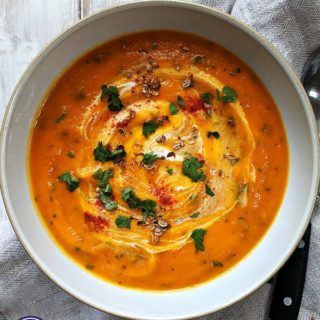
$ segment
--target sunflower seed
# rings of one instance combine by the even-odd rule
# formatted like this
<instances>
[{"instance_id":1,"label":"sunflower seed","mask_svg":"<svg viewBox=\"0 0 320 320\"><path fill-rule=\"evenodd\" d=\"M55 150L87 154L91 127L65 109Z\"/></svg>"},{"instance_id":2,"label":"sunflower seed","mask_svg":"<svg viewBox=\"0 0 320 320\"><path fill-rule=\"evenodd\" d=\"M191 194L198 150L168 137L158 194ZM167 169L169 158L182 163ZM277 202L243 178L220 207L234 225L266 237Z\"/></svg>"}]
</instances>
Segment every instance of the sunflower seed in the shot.
<instances>
[{"instance_id":1,"label":"sunflower seed","mask_svg":"<svg viewBox=\"0 0 320 320\"><path fill-rule=\"evenodd\" d=\"M166 140L166 136L164 135L160 135L162 136L158 136L156 139L156 142L159 143L165 142Z\"/></svg>"},{"instance_id":2,"label":"sunflower seed","mask_svg":"<svg viewBox=\"0 0 320 320\"><path fill-rule=\"evenodd\" d=\"M182 88L185 88L183 89L191 87L192 83L191 79L189 78L188 78L184 80L182 84Z\"/></svg>"},{"instance_id":3,"label":"sunflower seed","mask_svg":"<svg viewBox=\"0 0 320 320\"><path fill-rule=\"evenodd\" d=\"M173 149L176 150L177 150L185 146L185 145L183 141L180 141L174 144L173 145Z\"/></svg>"},{"instance_id":4,"label":"sunflower seed","mask_svg":"<svg viewBox=\"0 0 320 320\"><path fill-rule=\"evenodd\" d=\"M158 222L159 226L162 228L166 228L168 226L168 222L163 219L159 219Z\"/></svg>"}]
</instances>

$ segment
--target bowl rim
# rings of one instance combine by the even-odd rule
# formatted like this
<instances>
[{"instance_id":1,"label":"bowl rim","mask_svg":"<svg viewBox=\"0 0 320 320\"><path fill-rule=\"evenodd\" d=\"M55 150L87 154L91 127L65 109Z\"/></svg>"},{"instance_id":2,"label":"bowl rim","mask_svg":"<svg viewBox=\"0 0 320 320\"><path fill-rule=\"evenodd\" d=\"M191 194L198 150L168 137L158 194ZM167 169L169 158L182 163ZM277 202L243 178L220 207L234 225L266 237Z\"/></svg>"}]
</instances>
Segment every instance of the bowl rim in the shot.
<instances>
[{"instance_id":1,"label":"bowl rim","mask_svg":"<svg viewBox=\"0 0 320 320\"><path fill-rule=\"evenodd\" d=\"M84 18L72 24L50 40L38 53L32 60L22 74L13 91L5 110L1 126L0 137L0 188L6 212L15 233L20 242L26 251L42 272L46 274L50 280L69 294L78 300L98 310L123 317L133 317L121 311L109 311L98 306L93 303L85 301L78 292L72 291L68 289L52 274L34 257L32 250L24 241L23 237L19 232L19 227L16 223L11 204L10 196L6 187L7 181L4 177L5 168L4 164L5 154L5 143L7 136L7 131L13 110L16 106L15 99L21 89L23 81L27 79L32 69L38 66L47 55L61 42L66 39L72 34L88 24L106 16L128 10L135 9L146 6L151 7L169 7L180 8L203 13L214 17L220 19L238 29L252 38L272 56L281 67L284 72L291 82L299 97L306 113L306 118L311 134L312 153L315 171L312 178L311 186L312 192L306 204L306 209L305 222L299 233L295 235L295 239L294 243L286 253L284 258L280 264L271 272L254 285L218 308L210 309L210 305L205 312L199 312L179 317L175 317L175 319L188 319L205 315L221 310L237 302L246 297L263 285L267 281L284 265L295 249L303 235L311 218L316 200L319 183L320 173L320 152L318 132L316 121L311 104L305 91L296 73L287 61L271 43L250 26L238 19L213 7L197 3L180 0L135 0L130 2L114 5L104 9L98 10ZM159 317L150 317L145 316L138 319L159 319ZM193 289L188 287L186 290Z\"/></svg>"}]
</instances>

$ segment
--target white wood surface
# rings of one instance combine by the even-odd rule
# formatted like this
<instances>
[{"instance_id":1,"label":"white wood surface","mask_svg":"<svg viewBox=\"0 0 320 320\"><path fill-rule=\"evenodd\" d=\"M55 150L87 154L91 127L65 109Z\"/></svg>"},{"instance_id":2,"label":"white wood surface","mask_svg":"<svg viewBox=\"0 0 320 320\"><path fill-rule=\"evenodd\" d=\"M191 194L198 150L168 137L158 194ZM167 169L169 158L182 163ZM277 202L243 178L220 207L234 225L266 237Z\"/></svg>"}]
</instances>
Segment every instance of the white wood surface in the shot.
<instances>
[{"instance_id":1,"label":"white wood surface","mask_svg":"<svg viewBox=\"0 0 320 320\"><path fill-rule=\"evenodd\" d=\"M67 27L81 18L81 3L77 0L52 0L48 1L40 0L0 0L0 121L2 121L6 106L9 100L13 90L18 80L31 61L38 53L50 40ZM1 197L0 197L0 220L5 219L6 215ZM22 171L21 174L26 174Z\"/></svg>"},{"instance_id":2,"label":"white wood surface","mask_svg":"<svg viewBox=\"0 0 320 320\"><path fill-rule=\"evenodd\" d=\"M23 73L32 60L46 44L62 31L77 21L96 11L115 5L132 1L124 0L0 0L0 120L1 124L4 115L6 106L8 102L16 84ZM0 221L7 218L1 196L0 197Z\"/></svg>"}]
</instances>

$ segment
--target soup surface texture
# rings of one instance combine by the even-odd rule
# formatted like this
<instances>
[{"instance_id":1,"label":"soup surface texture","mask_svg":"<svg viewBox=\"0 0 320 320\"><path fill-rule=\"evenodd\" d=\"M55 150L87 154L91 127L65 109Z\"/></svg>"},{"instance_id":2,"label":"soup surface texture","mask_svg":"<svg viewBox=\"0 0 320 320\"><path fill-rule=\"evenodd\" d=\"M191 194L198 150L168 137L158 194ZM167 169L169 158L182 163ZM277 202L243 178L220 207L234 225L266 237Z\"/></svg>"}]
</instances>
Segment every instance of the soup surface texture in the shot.
<instances>
[{"instance_id":1,"label":"soup surface texture","mask_svg":"<svg viewBox=\"0 0 320 320\"><path fill-rule=\"evenodd\" d=\"M218 45L193 35L167 31L151 31L121 37L100 46L79 59L60 76L44 100L32 129L29 159L30 177L33 195L40 214L53 238L76 262L91 272L119 285L142 289L165 290L187 287L209 280L227 270L248 254L264 235L272 223L282 200L286 185L288 168L288 148L284 128L274 101L258 78L242 61Z\"/></svg>"}]
</instances>

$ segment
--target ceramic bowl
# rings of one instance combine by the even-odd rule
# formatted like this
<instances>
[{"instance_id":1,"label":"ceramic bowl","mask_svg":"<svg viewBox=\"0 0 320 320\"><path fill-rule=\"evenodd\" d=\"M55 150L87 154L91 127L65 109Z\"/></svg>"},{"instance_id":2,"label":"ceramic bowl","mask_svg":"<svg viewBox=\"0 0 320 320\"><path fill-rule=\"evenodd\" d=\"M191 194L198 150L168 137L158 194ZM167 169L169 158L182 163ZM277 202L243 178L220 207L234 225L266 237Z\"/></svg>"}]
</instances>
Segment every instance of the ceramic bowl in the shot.
<instances>
[{"instance_id":1,"label":"ceramic bowl","mask_svg":"<svg viewBox=\"0 0 320 320\"><path fill-rule=\"evenodd\" d=\"M107 312L136 319L181 319L195 317L219 310L237 301L252 292L264 283L279 269L295 248L309 221L316 195L318 180L318 140L315 121L308 99L298 79L290 67L277 51L263 38L238 20L210 8L190 3L161 1L144 1L115 7L95 14L79 22L61 34L48 45L31 64L19 82L10 101L2 126L1 137L1 187L8 215L19 238L27 251L42 270L58 285L77 298L90 305ZM174 291L160 292L139 291L116 286L102 280L83 270L63 253L48 234L41 222L32 201L28 180L27 154L30 130L37 107L51 84L72 61L87 51L112 38L131 32L156 29L169 29L193 33L209 39L225 47L246 62L258 75L272 95L278 105L286 130L290 151L290 163L288 185L280 210L271 228L252 252L232 269L212 281L194 287Z\"/></svg>"}]
</instances>

